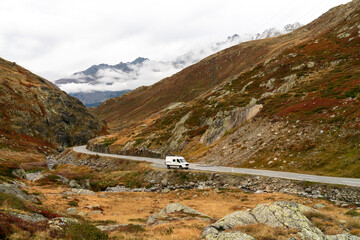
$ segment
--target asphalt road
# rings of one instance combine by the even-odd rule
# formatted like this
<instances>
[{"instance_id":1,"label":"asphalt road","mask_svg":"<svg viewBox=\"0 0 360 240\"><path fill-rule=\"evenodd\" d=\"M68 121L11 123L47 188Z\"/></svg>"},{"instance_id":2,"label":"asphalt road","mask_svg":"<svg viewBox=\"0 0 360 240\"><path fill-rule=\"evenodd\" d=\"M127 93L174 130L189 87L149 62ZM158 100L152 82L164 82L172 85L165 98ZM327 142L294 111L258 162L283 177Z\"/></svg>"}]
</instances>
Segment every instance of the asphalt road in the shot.
<instances>
[{"instance_id":1,"label":"asphalt road","mask_svg":"<svg viewBox=\"0 0 360 240\"><path fill-rule=\"evenodd\" d=\"M332 177L303 174L286 172L263 170L255 169L237 168L218 166L195 164L191 164L189 169L196 170L213 172L234 173L254 175L272 177L305 181L322 183L335 184L360 187L360 179L352 178L346 178ZM153 166L160 168L165 168L164 159L141 157L129 156L113 154L98 153L87 150L85 145L82 146L74 147L74 151L86 154L104 156L131 160L151 162Z\"/></svg>"}]
</instances>

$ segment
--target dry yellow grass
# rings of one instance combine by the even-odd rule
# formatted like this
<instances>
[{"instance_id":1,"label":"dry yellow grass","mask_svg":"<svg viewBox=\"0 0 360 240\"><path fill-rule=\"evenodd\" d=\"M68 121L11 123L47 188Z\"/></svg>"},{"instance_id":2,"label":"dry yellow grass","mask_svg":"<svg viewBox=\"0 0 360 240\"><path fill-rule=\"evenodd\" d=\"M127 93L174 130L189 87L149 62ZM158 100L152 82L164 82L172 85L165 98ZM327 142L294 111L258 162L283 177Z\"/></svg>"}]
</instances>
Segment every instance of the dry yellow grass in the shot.
<instances>
[{"instance_id":1,"label":"dry yellow grass","mask_svg":"<svg viewBox=\"0 0 360 240\"><path fill-rule=\"evenodd\" d=\"M31 191L42 193L46 198L42 201L44 206L53 209L60 213L64 213L69 206L69 201L78 201L77 212L82 212L89 213L93 210L87 208L88 205L92 205L99 204L104 214L92 214L85 217L89 220L94 221L106 221L110 220L120 224L138 224L142 225L150 215L157 213L169 203L176 202L183 204L203 213L208 215L214 219L219 219L230 213L237 211L244 211L248 209L252 209L259 204L273 202L282 200L300 203L311 207L317 204L325 204L328 206L320 210L325 217L320 217L312 219L314 223L320 227L326 234L333 234L342 233L345 228L349 228L355 234L359 234L359 230L354 219L350 216L343 215L348 209L337 207L327 201L319 199L310 199L279 193L269 193L257 194L247 193L237 190L213 191L215 190L183 190L173 191L169 193L132 193L128 192L122 193L108 193L102 194L98 193L94 196L80 196L76 195L65 197L60 193L69 189L61 187L42 187L31 185ZM144 232L128 232L125 230L119 230L109 233L109 236L119 239L199 239L202 230L209 222L198 220L190 220L186 221L175 221L165 224L150 226L146 226ZM258 239L287 239L295 234L293 230L278 228L273 228L261 225L250 225L237 228L237 229L254 236ZM339 220L346 220L345 227L340 227ZM271 236L280 236L277 238L271 238Z\"/></svg>"}]
</instances>

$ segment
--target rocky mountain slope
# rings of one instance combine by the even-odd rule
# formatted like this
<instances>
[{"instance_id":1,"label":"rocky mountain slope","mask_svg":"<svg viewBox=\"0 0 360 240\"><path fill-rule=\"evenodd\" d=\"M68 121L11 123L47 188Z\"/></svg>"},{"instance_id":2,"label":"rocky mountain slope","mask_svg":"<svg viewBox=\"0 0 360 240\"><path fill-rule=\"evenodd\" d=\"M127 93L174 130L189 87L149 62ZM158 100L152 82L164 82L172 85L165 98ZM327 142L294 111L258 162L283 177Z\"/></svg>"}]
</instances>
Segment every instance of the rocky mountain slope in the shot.
<instances>
[{"instance_id":1,"label":"rocky mountain slope","mask_svg":"<svg viewBox=\"0 0 360 240\"><path fill-rule=\"evenodd\" d=\"M215 54L184 70L149 87L139 88L118 98L108 100L94 110L97 115L108 122L114 131L121 131L105 138L95 139L90 142L89 147L96 150L127 154L154 156L163 156L169 154L181 154L193 161L241 167L264 168L343 176L360 177L359 151L360 137L359 127L360 119L358 108L360 89L359 53L360 47L360 1L356 0L332 9L311 23L289 34L274 38L260 40L243 43Z\"/></svg>"},{"instance_id":2,"label":"rocky mountain slope","mask_svg":"<svg viewBox=\"0 0 360 240\"><path fill-rule=\"evenodd\" d=\"M0 143L1 157L7 158L9 152L27 151L46 152L56 148L61 149L65 147L86 143L88 139L92 138L105 131L105 125L101 123L92 115L88 111L84 105L78 100L68 95L50 82L40 77L13 63L0 59Z\"/></svg>"},{"instance_id":3,"label":"rocky mountain slope","mask_svg":"<svg viewBox=\"0 0 360 240\"><path fill-rule=\"evenodd\" d=\"M90 107L97 106L106 99L122 95L128 89L132 90L142 85L148 86L189 66L199 61L205 57L226 48L240 43L257 39L262 39L272 37L292 32L303 25L297 23L287 25L282 29L273 28L265 30L263 33L241 35L235 34L229 37L224 41L208 44L191 50L180 56L176 56L171 60L162 61L150 60L146 58L139 57L131 62L123 62L113 65L104 64L94 65L84 71L78 72L69 77L56 80L55 84L68 93L82 101L86 106Z\"/></svg>"}]
</instances>

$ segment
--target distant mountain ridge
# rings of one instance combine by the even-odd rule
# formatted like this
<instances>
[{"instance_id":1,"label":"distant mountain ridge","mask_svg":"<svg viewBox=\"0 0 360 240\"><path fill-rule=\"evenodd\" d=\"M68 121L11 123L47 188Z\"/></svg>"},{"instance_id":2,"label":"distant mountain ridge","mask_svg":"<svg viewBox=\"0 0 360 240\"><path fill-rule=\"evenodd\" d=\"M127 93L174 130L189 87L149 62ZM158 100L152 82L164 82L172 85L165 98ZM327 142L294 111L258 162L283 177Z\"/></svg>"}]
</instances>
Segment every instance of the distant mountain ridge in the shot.
<instances>
[{"instance_id":1,"label":"distant mountain ridge","mask_svg":"<svg viewBox=\"0 0 360 240\"><path fill-rule=\"evenodd\" d=\"M87 93L86 92L70 93L69 95L74 97L78 99L82 102L83 102L85 106L89 108L94 107L99 105L104 101L109 98L120 96L130 91L131 90L125 90L123 91L98 91Z\"/></svg>"},{"instance_id":2,"label":"distant mountain ridge","mask_svg":"<svg viewBox=\"0 0 360 240\"><path fill-rule=\"evenodd\" d=\"M120 96L124 91L128 91L144 85L151 85L164 78L172 75L210 55L229 47L248 41L267 38L289 33L302 26L300 23L287 24L283 29L271 28L266 30L262 33L241 35L235 34L229 37L224 41L210 44L197 49L193 49L182 55L168 61L157 61L142 57L137 58L131 62L121 62L118 64L112 65L101 63L103 64L94 65L83 71L76 72L69 77L56 80L55 84L71 95L77 97L87 106L96 106L108 98Z\"/></svg>"},{"instance_id":3,"label":"distant mountain ridge","mask_svg":"<svg viewBox=\"0 0 360 240\"><path fill-rule=\"evenodd\" d=\"M119 70L125 73L129 73L135 70L131 67L134 65L142 65L144 61L149 61L149 59L140 57L138 57L138 58L131 62L127 62L127 63L120 62L119 64L113 65L104 64L94 65L83 71L77 72L73 74L73 77L67 78L63 78L55 81L56 84L59 85L71 83L90 83L95 84L96 81L98 77L97 74L98 74L100 70L109 69L114 71L118 71Z\"/></svg>"}]
</instances>

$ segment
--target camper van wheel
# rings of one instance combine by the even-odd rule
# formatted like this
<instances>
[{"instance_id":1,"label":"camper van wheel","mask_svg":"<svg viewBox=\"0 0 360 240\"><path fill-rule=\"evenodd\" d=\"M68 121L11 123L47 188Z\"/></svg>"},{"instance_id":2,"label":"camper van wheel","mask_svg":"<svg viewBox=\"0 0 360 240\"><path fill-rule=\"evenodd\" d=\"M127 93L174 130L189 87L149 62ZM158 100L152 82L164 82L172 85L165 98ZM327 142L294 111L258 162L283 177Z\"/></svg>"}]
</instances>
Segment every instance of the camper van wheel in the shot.
<instances>
[{"instance_id":1,"label":"camper van wheel","mask_svg":"<svg viewBox=\"0 0 360 240\"><path fill-rule=\"evenodd\" d=\"M180 164L179 168L182 169L182 166Z\"/></svg>"},{"instance_id":2,"label":"camper van wheel","mask_svg":"<svg viewBox=\"0 0 360 240\"><path fill-rule=\"evenodd\" d=\"M170 167L171 166L167 165L167 168L170 169Z\"/></svg>"}]
</instances>

